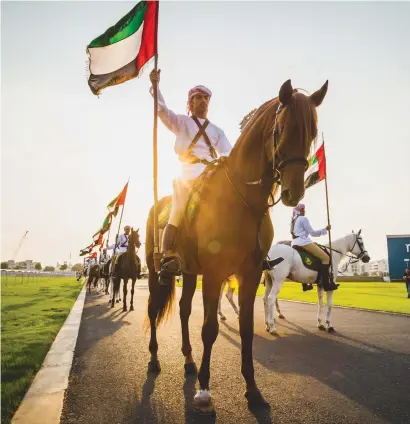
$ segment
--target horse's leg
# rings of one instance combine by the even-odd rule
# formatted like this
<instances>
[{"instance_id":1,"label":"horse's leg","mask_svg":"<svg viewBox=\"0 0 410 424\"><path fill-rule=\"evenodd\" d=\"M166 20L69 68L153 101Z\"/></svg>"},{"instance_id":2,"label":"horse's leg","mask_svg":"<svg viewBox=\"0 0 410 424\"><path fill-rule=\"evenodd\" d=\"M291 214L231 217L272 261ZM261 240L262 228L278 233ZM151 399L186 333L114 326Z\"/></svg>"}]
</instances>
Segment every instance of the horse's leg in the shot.
<instances>
[{"instance_id":1,"label":"horse's leg","mask_svg":"<svg viewBox=\"0 0 410 424\"><path fill-rule=\"evenodd\" d=\"M274 278L272 274L272 270L267 272L266 280L270 280L272 286L269 294L267 298L267 305L268 315L267 330L270 334L274 335L278 334L276 329L275 314L275 306L277 299L277 297L280 291L283 281L279 280L278 278Z\"/></svg>"},{"instance_id":2,"label":"horse's leg","mask_svg":"<svg viewBox=\"0 0 410 424\"><path fill-rule=\"evenodd\" d=\"M239 311L237 305L235 304L233 296L234 292L234 288L228 283L228 289L226 295L226 297L234 310L235 314L239 317Z\"/></svg>"},{"instance_id":3,"label":"horse's leg","mask_svg":"<svg viewBox=\"0 0 410 424\"><path fill-rule=\"evenodd\" d=\"M330 318L332 309L333 291L328 291L327 293L326 291L327 303L326 322L326 327L328 332L330 333L335 332L335 330L331 323L331 319Z\"/></svg>"},{"instance_id":4,"label":"horse's leg","mask_svg":"<svg viewBox=\"0 0 410 424\"><path fill-rule=\"evenodd\" d=\"M317 326L319 330L325 331L326 329L324 325L322 323L322 311L324 304L323 299L324 293L324 289L318 285L317 287L318 297L318 307L317 322Z\"/></svg>"},{"instance_id":5,"label":"horse's leg","mask_svg":"<svg viewBox=\"0 0 410 424\"><path fill-rule=\"evenodd\" d=\"M202 340L204 349L199 373L198 377L200 389L195 396L193 404L203 412L213 412L213 410L209 388L210 372L210 363L212 348L218 334L219 326L217 312L222 281L218 281L209 274L205 274L203 277L202 291L204 310L204 320L202 330Z\"/></svg>"},{"instance_id":6,"label":"horse's leg","mask_svg":"<svg viewBox=\"0 0 410 424\"><path fill-rule=\"evenodd\" d=\"M197 280L197 276L184 274L183 277L183 282L182 295L179 303L180 309L180 316L182 332L182 352L185 358L185 362L184 366L186 374L197 374L197 368L192 356L192 347L190 343L189 326L189 318L191 314L192 306L192 301L196 288Z\"/></svg>"},{"instance_id":7,"label":"horse's leg","mask_svg":"<svg viewBox=\"0 0 410 424\"><path fill-rule=\"evenodd\" d=\"M242 362L241 368L242 374L246 382L246 391L245 396L247 399L249 408L266 407L270 406L263 397L256 384L254 377L253 355L252 350L253 346L254 326L254 306L256 294L261 277L261 270L257 267L245 275L239 275L239 306L240 320L239 318L240 327Z\"/></svg>"},{"instance_id":8,"label":"horse's leg","mask_svg":"<svg viewBox=\"0 0 410 424\"><path fill-rule=\"evenodd\" d=\"M268 298L272 288L272 280L269 275L266 275L268 271L264 271L263 274L265 285L265 289L263 298L265 317L265 330L269 332L269 324L268 326L269 318Z\"/></svg>"},{"instance_id":9,"label":"horse's leg","mask_svg":"<svg viewBox=\"0 0 410 424\"><path fill-rule=\"evenodd\" d=\"M159 308L159 288L158 275L156 271L150 270L149 273L149 289L150 295L148 303L148 316L150 324L150 336L149 349L151 356L150 361L148 364L148 371L157 373L161 371L160 363L159 362L157 352L158 354L158 345L156 331L156 322L158 314Z\"/></svg>"},{"instance_id":10,"label":"horse's leg","mask_svg":"<svg viewBox=\"0 0 410 424\"><path fill-rule=\"evenodd\" d=\"M218 304L218 315L219 315L221 320L225 321L226 319L226 318L222 312L221 304L222 302L222 298L224 290L226 283L225 281L221 286L221 287Z\"/></svg>"},{"instance_id":11,"label":"horse's leg","mask_svg":"<svg viewBox=\"0 0 410 424\"><path fill-rule=\"evenodd\" d=\"M123 310L124 312L127 311L127 305L126 298L127 294L128 276L125 276L123 279Z\"/></svg>"},{"instance_id":12,"label":"horse's leg","mask_svg":"<svg viewBox=\"0 0 410 424\"><path fill-rule=\"evenodd\" d=\"M116 291L116 303L119 303L121 300L121 293L120 289L121 281L123 279L119 278L118 285Z\"/></svg>"},{"instance_id":13,"label":"horse's leg","mask_svg":"<svg viewBox=\"0 0 410 424\"><path fill-rule=\"evenodd\" d=\"M135 277L133 278L132 279L131 296L130 311L133 311L134 309L133 302L134 292L134 288L136 281L136 277Z\"/></svg>"},{"instance_id":14,"label":"horse's leg","mask_svg":"<svg viewBox=\"0 0 410 424\"><path fill-rule=\"evenodd\" d=\"M111 303L111 308L115 307L114 306L115 299L119 290L120 285L120 281L121 281L119 277L117 275L113 280L113 295Z\"/></svg>"},{"instance_id":15,"label":"horse's leg","mask_svg":"<svg viewBox=\"0 0 410 424\"><path fill-rule=\"evenodd\" d=\"M285 316L281 313L280 308L278 301L278 298L276 298L275 305L278 315L279 318L281 319L285 319Z\"/></svg>"}]
</instances>

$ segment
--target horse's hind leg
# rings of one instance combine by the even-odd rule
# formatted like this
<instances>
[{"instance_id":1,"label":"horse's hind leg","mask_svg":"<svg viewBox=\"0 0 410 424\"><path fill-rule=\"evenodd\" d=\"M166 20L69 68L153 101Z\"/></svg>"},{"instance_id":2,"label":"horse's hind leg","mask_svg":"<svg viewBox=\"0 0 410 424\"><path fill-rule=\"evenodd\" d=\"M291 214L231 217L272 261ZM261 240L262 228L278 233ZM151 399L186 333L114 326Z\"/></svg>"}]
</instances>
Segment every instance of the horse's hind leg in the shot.
<instances>
[{"instance_id":1,"label":"horse's hind leg","mask_svg":"<svg viewBox=\"0 0 410 424\"><path fill-rule=\"evenodd\" d=\"M133 303L134 291L134 287L136 282L136 278L134 278L132 279L131 296L130 311L133 311L134 309Z\"/></svg>"},{"instance_id":2,"label":"horse's hind leg","mask_svg":"<svg viewBox=\"0 0 410 424\"><path fill-rule=\"evenodd\" d=\"M128 278L126 275L123 280L123 310L124 312L127 311L127 300L126 302L127 292Z\"/></svg>"},{"instance_id":3,"label":"horse's hind leg","mask_svg":"<svg viewBox=\"0 0 410 424\"><path fill-rule=\"evenodd\" d=\"M235 304L233 296L234 292L234 288L228 283L228 290L226 294L226 297L234 310L235 314L239 317L239 310L236 304Z\"/></svg>"},{"instance_id":4,"label":"horse's hind leg","mask_svg":"<svg viewBox=\"0 0 410 424\"><path fill-rule=\"evenodd\" d=\"M189 328L189 318L191 314L192 306L192 300L196 289L197 279L197 275L189 275L183 274L183 284L182 295L179 303L180 309L180 316L182 332L182 352L185 358L185 364L184 366L186 374L197 374L197 368L192 356L192 347L190 343Z\"/></svg>"},{"instance_id":5,"label":"horse's hind leg","mask_svg":"<svg viewBox=\"0 0 410 424\"><path fill-rule=\"evenodd\" d=\"M276 298L275 305L278 315L279 318L281 319L285 319L285 316L281 313L280 308L278 301L278 298Z\"/></svg>"},{"instance_id":6,"label":"horse's hind leg","mask_svg":"<svg viewBox=\"0 0 410 424\"><path fill-rule=\"evenodd\" d=\"M114 306L115 299L117 296L120 286L120 281L121 281L119 277L117 275L113 280L113 291L112 295L111 308L115 307Z\"/></svg>"},{"instance_id":7,"label":"horse's hind leg","mask_svg":"<svg viewBox=\"0 0 410 424\"><path fill-rule=\"evenodd\" d=\"M224 290L224 288L226 284L226 282L222 283L221 289L219 297L218 306L218 315L219 315L221 320L224 321L226 320L226 318L223 313L222 310L221 306L222 302L222 298Z\"/></svg>"},{"instance_id":8,"label":"horse's hind leg","mask_svg":"<svg viewBox=\"0 0 410 424\"><path fill-rule=\"evenodd\" d=\"M160 372L161 370L160 364L158 358L158 348L156 323L159 309L159 288L158 275L155 271L151 270L149 272L149 290L150 294L148 302L148 316L150 323L150 328L151 332L150 336L149 349L151 356L150 361L148 365L148 371L153 372Z\"/></svg>"},{"instance_id":9,"label":"horse's hind leg","mask_svg":"<svg viewBox=\"0 0 410 424\"><path fill-rule=\"evenodd\" d=\"M331 315L332 307L333 291L330 291L326 292L327 301L326 324L327 331L330 333L335 332L335 330L331 323Z\"/></svg>"},{"instance_id":10,"label":"horse's hind leg","mask_svg":"<svg viewBox=\"0 0 410 424\"><path fill-rule=\"evenodd\" d=\"M322 312L324 305L323 299L324 293L324 289L318 285L317 287L318 299L318 307L317 322L317 326L319 330L324 331L326 330L325 326L322 323Z\"/></svg>"}]
</instances>

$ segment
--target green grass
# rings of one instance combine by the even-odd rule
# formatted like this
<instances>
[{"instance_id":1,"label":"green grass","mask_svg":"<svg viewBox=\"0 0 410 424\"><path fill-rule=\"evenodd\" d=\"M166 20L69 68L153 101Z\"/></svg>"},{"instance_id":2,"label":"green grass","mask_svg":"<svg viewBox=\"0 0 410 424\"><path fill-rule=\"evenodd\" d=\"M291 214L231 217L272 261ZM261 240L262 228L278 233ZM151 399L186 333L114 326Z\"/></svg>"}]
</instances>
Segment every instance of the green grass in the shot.
<instances>
[{"instance_id":1,"label":"green grass","mask_svg":"<svg viewBox=\"0 0 410 424\"><path fill-rule=\"evenodd\" d=\"M81 282L77 282L75 278L35 278L7 277L2 279L2 323L1 346L1 375L2 379L1 390L2 401L1 416L1 423L9 423L13 414L16 410L36 373L39 369L50 347L71 309L81 289Z\"/></svg>"},{"instance_id":2,"label":"green grass","mask_svg":"<svg viewBox=\"0 0 410 424\"><path fill-rule=\"evenodd\" d=\"M371 283L365 282L341 282L339 289L334 293L333 300L333 305L338 306L342 306L372 310L394 312L410 314L410 301L407 297L406 287L404 283L389 283L377 282ZM317 303L317 293L316 289L303 293L301 283L285 282L283 285L279 295L279 299L303 301ZM263 296L265 287L260 285L257 292L257 296ZM197 289L202 289L202 278L198 277ZM237 293L237 287L234 292Z\"/></svg>"}]
</instances>

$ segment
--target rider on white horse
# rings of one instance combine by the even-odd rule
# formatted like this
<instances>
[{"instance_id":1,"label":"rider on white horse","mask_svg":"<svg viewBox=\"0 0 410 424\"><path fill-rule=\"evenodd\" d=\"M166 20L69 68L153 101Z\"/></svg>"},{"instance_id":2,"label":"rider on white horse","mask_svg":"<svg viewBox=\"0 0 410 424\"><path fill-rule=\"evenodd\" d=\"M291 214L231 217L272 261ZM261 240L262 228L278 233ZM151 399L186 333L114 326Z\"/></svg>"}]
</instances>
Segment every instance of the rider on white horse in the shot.
<instances>
[{"instance_id":1,"label":"rider on white horse","mask_svg":"<svg viewBox=\"0 0 410 424\"><path fill-rule=\"evenodd\" d=\"M327 231L331 229L330 225L323 229L319 230L314 230L305 214L305 204L299 204L293 209L293 213L291 222L292 246L299 246L316 257L321 261L320 276L321 274L321 284L326 292L338 289L338 284L334 283L333 278L330 282L329 270L330 260L330 256L315 243L308 236L319 237L327 234ZM309 290L306 286L303 287L304 291Z\"/></svg>"}]
</instances>

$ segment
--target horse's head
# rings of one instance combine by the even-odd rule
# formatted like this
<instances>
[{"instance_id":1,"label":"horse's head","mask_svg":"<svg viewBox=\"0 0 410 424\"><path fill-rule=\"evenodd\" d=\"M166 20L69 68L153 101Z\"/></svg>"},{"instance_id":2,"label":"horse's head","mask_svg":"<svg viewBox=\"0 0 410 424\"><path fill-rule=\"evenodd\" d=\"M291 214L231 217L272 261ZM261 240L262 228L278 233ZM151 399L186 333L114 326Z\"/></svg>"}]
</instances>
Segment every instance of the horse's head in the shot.
<instances>
[{"instance_id":1,"label":"horse's head","mask_svg":"<svg viewBox=\"0 0 410 424\"><path fill-rule=\"evenodd\" d=\"M361 234L361 230L357 233L352 232L353 237L352 239L351 246L349 246L349 251L353 254L360 260L364 263L368 263L370 261L370 257L364 245L363 239Z\"/></svg>"},{"instance_id":2,"label":"horse's head","mask_svg":"<svg viewBox=\"0 0 410 424\"><path fill-rule=\"evenodd\" d=\"M322 102L327 92L328 86L328 81L316 92L308 96L293 89L289 79L281 87L279 93L279 105L276 113L272 144L274 168L279 172L281 185L281 200L285 206L295 206L303 198L305 190L304 181L308 163L307 159L313 142L317 136L317 114L316 109Z\"/></svg>"},{"instance_id":3,"label":"horse's head","mask_svg":"<svg viewBox=\"0 0 410 424\"><path fill-rule=\"evenodd\" d=\"M140 239L139 230L138 228L135 232L132 227L131 229L131 233L129 239L129 245L133 245L138 248L140 248L141 244Z\"/></svg>"},{"instance_id":4,"label":"horse's head","mask_svg":"<svg viewBox=\"0 0 410 424\"><path fill-rule=\"evenodd\" d=\"M267 101L257 109L252 110L241 122L241 134L229 158L231 167L235 167L236 172L241 174L243 181L250 180L255 184L259 179L272 188L273 195L275 195L278 188L278 182L281 186L281 201L287 206L295 206L305 194L304 179L308 163L307 159L313 142L317 136L317 116L316 109L322 102L327 92L328 86L327 80L320 90L308 96L293 89L290 80L284 83L280 89L278 98Z\"/></svg>"}]
</instances>

